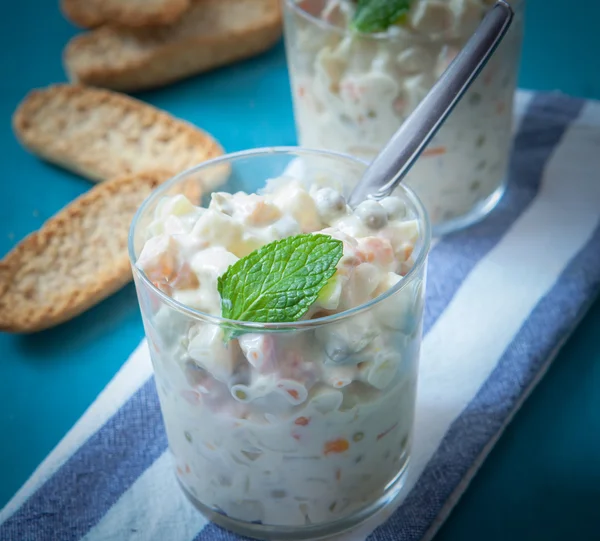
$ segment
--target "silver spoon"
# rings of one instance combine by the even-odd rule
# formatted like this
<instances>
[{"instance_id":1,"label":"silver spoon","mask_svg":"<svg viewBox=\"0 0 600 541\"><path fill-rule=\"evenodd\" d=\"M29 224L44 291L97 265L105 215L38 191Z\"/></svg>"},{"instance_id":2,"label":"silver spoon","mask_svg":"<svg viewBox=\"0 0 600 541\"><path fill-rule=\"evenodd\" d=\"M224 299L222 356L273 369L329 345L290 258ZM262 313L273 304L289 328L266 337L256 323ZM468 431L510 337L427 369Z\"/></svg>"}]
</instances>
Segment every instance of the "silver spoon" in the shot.
<instances>
[{"instance_id":1,"label":"silver spoon","mask_svg":"<svg viewBox=\"0 0 600 541\"><path fill-rule=\"evenodd\" d=\"M409 116L366 170L362 178L353 190L348 199L349 206L355 207L367 198L377 200L390 195L406 175L417 159L485 65L505 35L512 21L513 12L510 6L503 0L498 0L485 16L470 39L444 72L425 97Z\"/></svg>"}]
</instances>

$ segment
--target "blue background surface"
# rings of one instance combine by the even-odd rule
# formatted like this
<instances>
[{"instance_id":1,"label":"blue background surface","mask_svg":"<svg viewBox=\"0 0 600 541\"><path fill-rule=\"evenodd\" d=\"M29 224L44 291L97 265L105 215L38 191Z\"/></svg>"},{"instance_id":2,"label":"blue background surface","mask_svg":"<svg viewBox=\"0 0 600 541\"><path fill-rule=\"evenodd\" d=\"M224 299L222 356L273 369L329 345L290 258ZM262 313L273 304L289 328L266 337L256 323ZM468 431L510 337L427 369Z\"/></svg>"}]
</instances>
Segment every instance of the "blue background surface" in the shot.
<instances>
[{"instance_id":1,"label":"blue background surface","mask_svg":"<svg viewBox=\"0 0 600 541\"><path fill-rule=\"evenodd\" d=\"M600 318L600 300L596 302L546 376L506 432L436 539L440 541L468 540L600 540ZM1 508L90 404L144 336L133 289L131 285L83 315L55 329L29 336L0 335L0 504ZM10 116L28 89L66 80L61 65L61 48L76 31L60 14L55 1L31 0L6 3L0 23L0 154L3 166L0 181L0 254L6 253L13 245L76 196L90 188L90 182L38 161L19 147L11 131ZM156 91L144 93L140 97L210 131L231 151L267 145L296 143L283 47L279 46L261 57ZM590 0L567 3L562 0L530 0L527 5L526 33L520 79L520 87L544 90L559 90L574 95L600 99L600 34L597 30L600 17L600 3Z\"/></svg>"}]
</instances>

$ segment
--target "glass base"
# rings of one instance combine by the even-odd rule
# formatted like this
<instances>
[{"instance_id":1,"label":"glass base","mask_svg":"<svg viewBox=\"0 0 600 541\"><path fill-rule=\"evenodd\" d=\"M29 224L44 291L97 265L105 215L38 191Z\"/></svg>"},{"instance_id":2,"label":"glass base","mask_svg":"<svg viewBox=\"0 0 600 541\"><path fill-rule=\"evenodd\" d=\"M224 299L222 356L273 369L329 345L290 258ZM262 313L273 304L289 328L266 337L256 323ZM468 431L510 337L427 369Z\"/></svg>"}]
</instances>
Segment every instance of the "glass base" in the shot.
<instances>
[{"instance_id":1,"label":"glass base","mask_svg":"<svg viewBox=\"0 0 600 541\"><path fill-rule=\"evenodd\" d=\"M389 482L381 496L376 501L347 517L331 522L320 524L310 524L299 526L282 526L250 523L226 516L201 503L196 497L192 495L178 479L179 484L187 498L206 518L223 528L240 535L260 540L271 541L289 541L312 540L320 539L341 533L355 527L370 518L384 507L393 502L399 495L405 483L409 460L407 458L403 467L393 479Z\"/></svg>"},{"instance_id":2,"label":"glass base","mask_svg":"<svg viewBox=\"0 0 600 541\"><path fill-rule=\"evenodd\" d=\"M432 235L435 237L446 235L466 228L484 219L497 205L506 191L507 182L505 179L492 194L482 201L478 203L467 213L461 216L432 225Z\"/></svg>"}]
</instances>

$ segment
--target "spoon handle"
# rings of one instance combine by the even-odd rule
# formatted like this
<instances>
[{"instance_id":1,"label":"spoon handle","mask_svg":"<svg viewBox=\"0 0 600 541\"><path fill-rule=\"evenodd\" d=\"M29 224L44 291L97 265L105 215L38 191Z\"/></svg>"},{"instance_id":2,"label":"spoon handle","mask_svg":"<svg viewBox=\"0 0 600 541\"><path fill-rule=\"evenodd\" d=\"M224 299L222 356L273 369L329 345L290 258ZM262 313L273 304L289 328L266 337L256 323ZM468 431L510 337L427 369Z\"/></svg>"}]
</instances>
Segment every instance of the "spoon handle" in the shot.
<instances>
[{"instance_id":1,"label":"spoon handle","mask_svg":"<svg viewBox=\"0 0 600 541\"><path fill-rule=\"evenodd\" d=\"M487 62L505 35L512 21L513 12L508 3L503 0L498 0L485 16L470 39L444 72L425 97L409 116L366 170L359 184L355 187L348 200L350 206L354 207L367 198L380 199L391 194L404 177Z\"/></svg>"}]
</instances>

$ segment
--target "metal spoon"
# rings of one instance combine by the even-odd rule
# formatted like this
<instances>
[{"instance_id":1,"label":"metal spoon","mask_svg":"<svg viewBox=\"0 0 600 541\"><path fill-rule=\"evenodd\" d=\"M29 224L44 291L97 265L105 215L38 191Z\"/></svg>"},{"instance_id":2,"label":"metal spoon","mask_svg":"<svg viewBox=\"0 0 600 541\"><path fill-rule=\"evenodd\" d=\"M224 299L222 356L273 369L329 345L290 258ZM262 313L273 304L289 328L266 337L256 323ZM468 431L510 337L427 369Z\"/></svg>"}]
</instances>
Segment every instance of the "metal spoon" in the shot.
<instances>
[{"instance_id":1,"label":"metal spoon","mask_svg":"<svg viewBox=\"0 0 600 541\"><path fill-rule=\"evenodd\" d=\"M368 198L378 200L391 194L407 173L490 58L505 35L512 21L513 12L510 6L503 0L498 0L485 16L470 39L420 103L403 123L387 144L370 165L348 199L350 206L354 207Z\"/></svg>"}]
</instances>

